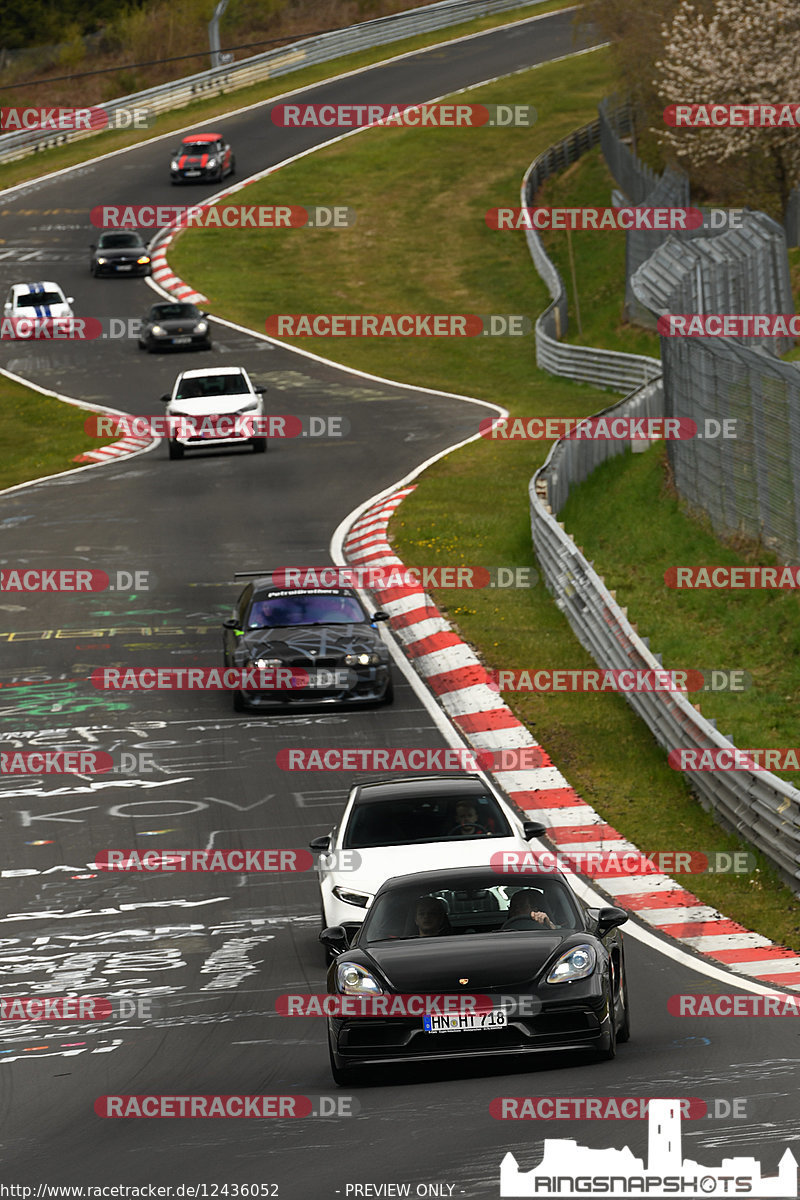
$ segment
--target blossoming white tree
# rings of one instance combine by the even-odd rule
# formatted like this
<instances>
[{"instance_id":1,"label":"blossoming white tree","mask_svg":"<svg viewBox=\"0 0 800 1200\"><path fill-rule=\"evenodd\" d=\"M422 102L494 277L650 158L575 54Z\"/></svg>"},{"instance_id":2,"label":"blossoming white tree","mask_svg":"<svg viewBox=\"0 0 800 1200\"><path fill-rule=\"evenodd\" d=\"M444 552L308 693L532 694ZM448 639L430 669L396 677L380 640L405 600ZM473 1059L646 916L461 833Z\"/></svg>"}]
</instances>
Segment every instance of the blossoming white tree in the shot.
<instances>
[{"instance_id":1,"label":"blossoming white tree","mask_svg":"<svg viewBox=\"0 0 800 1200\"><path fill-rule=\"evenodd\" d=\"M662 30L664 49L662 57L655 63L656 77L653 82L663 104L740 104L797 102L800 56L800 3L796 0L717 0L709 16L692 4L683 4ZM751 184L757 183L778 195L782 211L792 187L800 183L800 130L793 128L726 127L701 129L671 129L663 125L654 130L662 144L695 178L713 164L746 165Z\"/></svg>"}]
</instances>

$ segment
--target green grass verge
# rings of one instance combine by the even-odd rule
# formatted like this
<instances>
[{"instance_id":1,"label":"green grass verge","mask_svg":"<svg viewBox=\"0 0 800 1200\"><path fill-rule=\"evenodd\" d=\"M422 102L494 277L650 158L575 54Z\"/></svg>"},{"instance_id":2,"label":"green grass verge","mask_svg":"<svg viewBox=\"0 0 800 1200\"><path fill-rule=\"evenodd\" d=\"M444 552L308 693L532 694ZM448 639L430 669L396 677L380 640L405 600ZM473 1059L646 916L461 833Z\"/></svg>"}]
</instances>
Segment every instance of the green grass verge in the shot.
<instances>
[{"instance_id":1,"label":"green grass verge","mask_svg":"<svg viewBox=\"0 0 800 1200\"><path fill-rule=\"evenodd\" d=\"M497 27L530 16L572 7L576 0L548 0L540 6L515 9L356 53L287 74L255 85L197 101L157 118L148 130L107 132L43 151L15 162L2 165L3 189L88 160L94 157L194 124L198 124L250 105L398 55ZM239 172L247 167L240 155Z\"/></svg>"},{"instance_id":2,"label":"green grass verge","mask_svg":"<svg viewBox=\"0 0 800 1200\"><path fill-rule=\"evenodd\" d=\"M345 203L358 210L358 224L351 230L220 234L210 230L182 233L170 255L175 271L211 298L210 309L259 330L267 314L309 312L516 312L535 317L549 299L531 264L522 234L490 232L482 216L494 204L517 204L522 171L536 154L594 116L597 101L613 87L607 51L599 50L572 60L545 66L468 94L474 101L535 103L540 120L533 130L507 130L499 137L486 130L370 130L282 170L248 190L248 203ZM741 849L744 843L722 831L691 795L683 777L667 768L665 756L622 697L556 693L505 697L582 796L643 850ZM532 558L527 493L531 473L544 459L547 447L541 443L479 441L450 456L425 473L391 525L397 554L408 564L530 566ZM350 365L417 384L465 393L502 403L518 416L582 416L608 404L610 395L536 370L532 338L480 339L464 342L418 339L413 342L296 339L296 343ZM530 589L435 593L436 601L491 667L592 667L594 661L581 648L542 584ZM800 947L800 929L794 897L762 859L757 874L749 878L689 876L681 880L705 902L770 937Z\"/></svg>"},{"instance_id":3,"label":"green grass verge","mask_svg":"<svg viewBox=\"0 0 800 1200\"><path fill-rule=\"evenodd\" d=\"M92 413L41 394L0 376L0 405L2 412L0 423L0 489L85 465L72 462L75 456L111 443L118 438L92 438L84 432L84 423Z\"/></svg>"}]
</instances>

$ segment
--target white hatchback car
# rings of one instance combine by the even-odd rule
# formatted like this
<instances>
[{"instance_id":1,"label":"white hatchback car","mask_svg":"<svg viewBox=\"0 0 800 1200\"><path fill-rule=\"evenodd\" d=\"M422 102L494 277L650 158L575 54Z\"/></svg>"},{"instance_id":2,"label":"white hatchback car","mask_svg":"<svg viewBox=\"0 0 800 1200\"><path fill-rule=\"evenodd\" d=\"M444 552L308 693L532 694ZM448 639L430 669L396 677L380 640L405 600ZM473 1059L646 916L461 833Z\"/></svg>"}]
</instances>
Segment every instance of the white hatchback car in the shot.
<instances>
[{"instance_id":1,"label":"white hatchback car","mask_svg":"<svg viewBox=\"0 0 800 1200\"><path fill-rule=\"evenodd\" d=\"M161 399L166 405L166 416L188 418L185 431L178 427L169 439L169 458L183 458L186 449L250 444L255 452L265 452L267 447L267 437L249 432L246 423L231 421L215 423L211 418L243 416L249 418L264 417L263 387L253 385L246 370L241 366L223 367L186 370L178 375L171 393L163 395ZM236 427L244 424L244 431Z\"/></svg>"},{"instance_id":2,"label":"white hatchback car","mask_svg":"<svg viewBox=\"0 0 800 1200\"><path fill-rule=\"evenodd\" d=\"M11 285L4 304L4 316L14 318L70 318L74 315L71 306L74 298L66 297L59 285L51 281L30 283L17 283Z\"/></svg>"},{"instance_id":3,"label":"white hatchback car","mask_svg":"<svg viewBox=\"0 0 800 1200\"><path fill-rule=\"evenodd\" d=\"M529 819L524 811L495 792L479 774L460 774L381 779L353 786L339 827L308 844L320 857L317 867L321 896L322 927L343 926L350 931L361 924L377 890L388 878L428 870L486 865L503 851L530 851L529 839L541 837L547 827Z\"/></svg>"}]
</instances>

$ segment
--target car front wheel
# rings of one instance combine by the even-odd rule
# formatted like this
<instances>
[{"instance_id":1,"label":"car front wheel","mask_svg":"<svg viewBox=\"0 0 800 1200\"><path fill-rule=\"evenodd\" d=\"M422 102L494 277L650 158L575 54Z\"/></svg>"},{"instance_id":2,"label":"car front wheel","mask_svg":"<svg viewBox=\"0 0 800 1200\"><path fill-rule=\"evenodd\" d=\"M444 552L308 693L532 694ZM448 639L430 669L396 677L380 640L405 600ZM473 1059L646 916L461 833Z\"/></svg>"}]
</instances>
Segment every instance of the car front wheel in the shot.
<instances>
[{"instance_id":1,"label":"car front wheel","mask_svg":"<svg viewBox=\"0 0 800 1200\"><path fill-rule=\"evenodd\" d=\"M266 437L256 437L251 440L252 448L255 453L264 453L267 449L267 441Z\"/></svg>"},{"instance_id":2,"label":"car front wheel","mask_svg":"<svg viewBox=\"0 0 800 1200\"><path fill-rule=\"evenodd\" d=\"M362 1080L363 1072L355 1068L342 1069L336 1065L330 1041L330 1035L328 1035L328 1041L330 1068L332 1077L334 1082L337 1086L346 1087L357 1085Z\"/></svg>"},{"instance_id":3,"label":"car front wheel","mask_svg":"<svg viewBox=\"0 0 800 1200\"><path fill-rule=\"evenodd\" d=\"M183 459L184 455L184 446L175 440L169 440L169 458L172 460L179 459Z\"/></svg>"}]
</instances>

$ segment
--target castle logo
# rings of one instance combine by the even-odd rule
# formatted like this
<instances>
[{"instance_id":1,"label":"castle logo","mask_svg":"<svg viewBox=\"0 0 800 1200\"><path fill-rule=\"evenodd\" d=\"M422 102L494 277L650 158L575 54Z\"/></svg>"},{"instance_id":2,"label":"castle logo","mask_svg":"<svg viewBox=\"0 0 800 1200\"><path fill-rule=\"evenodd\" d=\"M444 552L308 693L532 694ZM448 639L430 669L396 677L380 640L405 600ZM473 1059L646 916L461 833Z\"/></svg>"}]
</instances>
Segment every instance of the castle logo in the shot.
<instances>
[{"instance_id":1,"label":"castle logo","mask_svg":"<svg viewBox=\"0 0 800 1200\"><path fill-rule=\"evenodd\" d=\"M512 1153L506 1154L500 1166L500 1195L504 1198L521 1197L560 1198L600 1195L610 1199L634 1196L679 1198L737 1196L762 1200L767 1197L794 1198L798 1197L798 1162L788 1147L780 1160L777 1175L763 1178L758 1160L744 1157L724 1159L720 1167L706 1167L682 1156L680 1100L674 1099L654 1099L649 1104L648 1164L633 1155L629 1148L597 1150L581 1146L572 1139L545 1139L542 1160L537 1168L521 1172Z\"/></svg>"}]
</instances>

